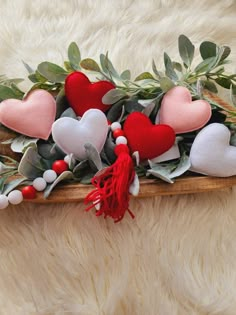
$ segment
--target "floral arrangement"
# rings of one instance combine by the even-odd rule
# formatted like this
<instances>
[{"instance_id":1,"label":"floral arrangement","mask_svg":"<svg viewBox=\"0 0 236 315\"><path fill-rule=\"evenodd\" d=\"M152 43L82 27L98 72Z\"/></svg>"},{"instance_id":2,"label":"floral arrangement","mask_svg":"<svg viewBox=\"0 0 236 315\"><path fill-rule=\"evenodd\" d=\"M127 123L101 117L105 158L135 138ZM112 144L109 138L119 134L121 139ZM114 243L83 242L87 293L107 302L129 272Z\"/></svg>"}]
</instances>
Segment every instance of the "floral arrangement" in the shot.
<instances>
[{"instance_id":1,"label":"floral arrangement","mask_svg":"<svg viewBox=\"0 0 236 315\"><path fill-rule=\"evenodd\" d=\"M230 47L220 46L205 40L199 47L202 60L196 67L192 66L195 48L191 41L184 35L180 35L178 45L181 62L173 61L168 54L164 52L164 71L159 71L152 60L152 72L143 72L132 81L129 69L119 73L114 67L107 54L100 54L100 64L90 58L81 59L79 48L73 41L68 48L68 59L62 67L50 62L41 62L35 70L24 62L32 85L28 91L22 91L19 86L23 79L8 79L4 76L0 76L0 130L15 135L6 141L1 141L1 146L10 146L12 152L18 156L14 160L12 156L0 155L0 209L6 208L10 204L19 204L24 199L34 199L38 190L43 192L45 199L58 184L63 181L95 185L94 189L85 199L88 211L95 206L97 216L103 215L113 218L115 222L121 221L127 211L134 217L129 208L130 195L139 195L139 177L158 178L173 184L175 178L192 172L211 176L224 177L236 175L236 126L232 119L236 116L236 111L223 107L211 98L206 91L217 94L217 85L229 89L232 105L236 106L236 74L227 73L224 66L229 63ZM88 74L94 78L89 80Z\"/></svg>"}]
</instances>

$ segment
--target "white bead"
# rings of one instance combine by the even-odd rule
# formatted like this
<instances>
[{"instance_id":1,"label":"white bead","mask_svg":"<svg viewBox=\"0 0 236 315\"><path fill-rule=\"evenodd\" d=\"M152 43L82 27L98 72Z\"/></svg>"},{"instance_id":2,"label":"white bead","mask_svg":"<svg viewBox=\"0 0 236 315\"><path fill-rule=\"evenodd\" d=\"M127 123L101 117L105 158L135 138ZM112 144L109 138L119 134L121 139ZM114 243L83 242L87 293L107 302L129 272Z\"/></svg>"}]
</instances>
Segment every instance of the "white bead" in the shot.
<instances>
[{"instance_id":1,"label":"white bead","mask_svg":"<svg viewBox=\"0 0 236 315\"><path fill-rule=\"evenodd\" d=\"M71 160L70 155L66 155L64 158L64 160L69 166L70 162L70 158Z\"/></svg>"},{"instance_id":2,"label":"white bead","mask_svg":"<svg viewBox=\"0 0 236 315\"><path fill-rule=\"evenodd\" d=\"M119 144L127 144L127 140L126 137L122 136L118 136L120 137L117 137L116 142L117 146Z\"/></svg>"},{"instance_id":3,"label":"white bead","mask_svg":"<svg viewBox=\"0 0 236 315\"><path fill-rule=\"evenodd\" d=\"M36 178L33 182L33 187L38 191L42 191L46 188L47 184L46 180L44 178L40 177Z\"/></svg>"},{"instance_id":4,"label":"white bead","mask_svg":"<svg viewBox=\"0 0 236 315\"><path fill-rule=\"evenodd\" d=\"M110 127L111 127L111 130L114 131L117 129L121 129L121 124L118 122L113 122Z\"/></svg>"},{"instance_id":5,"label":"white bead","mask_svg":"<svg viewBox=\"0 0 236 315\"><path fill-rule=\"evenodd\" d=\"M55 171L53 170L46 170L43 174L43 178L47 183L51 183L54 182L57 177L57 175Z\"/></svg>"},{"instance_id":6,"label":"white bead","mask_svg":"<svg viewBox=\"0 0 236 315\"><path fill-rule=\"evenodd\" d=\"M23 195L21 191L19 190L15 190L11 191L8 195L8 199L9 203L14 204L12 205L17 205L21 203L23 200Z\"/></svg>"},{"instance_id":7,"label":"white bead","mask_svg":"<svg viewBox=\"0 0 236 315\"><path fill-rule=\"evenodd\" d=\"M0 208L1 210L6 208L9 204L7 196L4 195L0 195Z\"/></svg>"}]
</instances>

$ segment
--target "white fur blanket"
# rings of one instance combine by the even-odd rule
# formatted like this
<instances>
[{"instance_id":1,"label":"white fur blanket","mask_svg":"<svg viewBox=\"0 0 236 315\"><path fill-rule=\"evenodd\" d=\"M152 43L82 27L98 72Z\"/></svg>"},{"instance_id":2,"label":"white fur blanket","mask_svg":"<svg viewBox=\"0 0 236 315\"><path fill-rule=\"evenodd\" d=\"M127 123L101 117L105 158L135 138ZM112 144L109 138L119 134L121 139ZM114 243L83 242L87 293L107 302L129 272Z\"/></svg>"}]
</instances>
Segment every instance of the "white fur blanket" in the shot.
<instances>
[{"instance_id":1,"label":"white fur blanket","mask_svg":"<svg viewBox=\"0 0 236 315\"><path fill-rule=\"evenodd\" d=\"M92 213L84 213L82 204L44 205L23 204L17 207L8 208L0 213L0 314L12 315L24 314L47 315L51 314L110 315L236 315L236 214L235 191L228 191L176 197L160 197L131 201L131 207L137 217L133 221L127 216L120 224L114 225L112 221L96 217ZM204 40L212 40L221 44L227 44L233 48L233 70L236 70L236 39L235 35L236 11L236 0L141 0L49 0L0 0L0 74L5 74L9 77L26 77L26 71L21 63L22 59L34 67L43 60L61 63L66 57L66 50L70 41L76 41L81 49L83 56L97 58L101 52L109 51L111 59L120 70L131 69L134 75L151 68L151 61L153 57L158 66L162 66L163 51L167 51L171 57L178 58L177 39L182 32L197 44Z\"/></svg>"}]
</instances>

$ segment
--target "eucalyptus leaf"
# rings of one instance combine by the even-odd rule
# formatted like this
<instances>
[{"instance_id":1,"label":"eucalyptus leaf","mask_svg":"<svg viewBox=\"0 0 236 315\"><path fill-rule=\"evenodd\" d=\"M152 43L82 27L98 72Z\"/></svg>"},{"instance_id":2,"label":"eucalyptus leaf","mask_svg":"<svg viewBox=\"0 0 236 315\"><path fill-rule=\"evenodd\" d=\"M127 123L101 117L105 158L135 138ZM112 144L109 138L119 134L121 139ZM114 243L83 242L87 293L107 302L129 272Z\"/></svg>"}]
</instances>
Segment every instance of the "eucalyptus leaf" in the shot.
<instances>
[{"instance_id":1,"label":"eucalyptus leaf","mask_svg":"<svg viewBox=\"0 0 236 315\"><path fill-rule=\"evenodd\" d=\"M221 55L220 61L223 61L224 60L230 55L231 51L230 47L228 46L222 46L223 50L223 53Z\"/></svg>"},{"instance_id":2,"label":"eucalyptus leaf","mask_svg":"<svg viewBox=\"0 0 236 315\"><path fill-rule=\"evenodd\" d=\"M65 92L63 87L57 95L56 98L56 119L58 119L62 114L69 106L69 104L65 95Z\"/></svg>"},{"instance_id":3,"label":"eucalyptus leaf","mask_svg":"<svg viewBox=\"0 0 236 315\"><path fill-rule=\"evenodd\" d=\"M120 79L120 77L118 73L115 69L112 63L108 57L108 53L105 54L107 55L101 54L100 57L100 61L102 69L105 73L111 75L116 78L119 79Z\"/></svg>"},{"instance_id":4,"label":"eucalyptus leaf","mask_svg":"<svg viewBox=\"0 0 236 315\"><path fill-rule=\"evenodd\" d=\"M112 139L112 134L110 131L108 135L103 149L105 153L107 159L110 164L114 163L114 162L116 159L117 158L114 152L115 146L115 144L113 140Z\"/></svg>"},{"instance_id":5,"label":"eucalyptus leaf","mask_svg":"<svg viewBox=\"0 0 236 315\"><path fill-rule=\"evenodd\" d=\"M232 84L231 80L227 78L221 77L223 78L219 77L215 79L215 82L221 86L227 89L231 89L230 88Z\"/></svg>"},{"instance_id":6,"label":"eucalyptus leaf","mask_svg":"<svg viewBox=\"0 0 236 315\"><path fill-rule=\"evenodd\" d=\"M171 59L170 58L167 53L164 52L164 61L166 72L165 70L166 76L175 81L178 80L178 77L175 71L174 70Z\"/></svg>"},{"instance_id":7,"label":"eucalyptus leaf","mask_svg":"<svg viewBox=\"0 0 236 315\"><path fill-rule=\"evenodd\" d=\"M231 101L235 108L236 106L236 86L235 84L231 84L230 89L230 95Z\"/></svg>"},{"instance_id":8,"label":"eucalyptus leaf","mask_svg":"<svg viewBox=\"0 0 236 315\"><path fill-rule=\"evenodd\" d=\"M182 66L180 63L176 62L172 62L173 68L177 70L178 72L182 72L183 71Z\"/></svg>"},{"instance_id":9,"label":"eucalyptus leaf","mask_svg":"<svg viewBox=\"0 0 236 315\"><path fill-rule=\"evenodd\" d=\"M125 101L125 108L126 112L130 113L135 112L142 112L144 108L145 107L141 105L138 101L134 100L129 100Z\"/></svg>"},{"instance_id":10,"label":"eucalyptus leaf","mask_svg":"<svg viewBox=\"0 0 236 315\"><path fill-rule=\"evenodd\" d=\"M13 99L11 98L16 99L20 99L11 88L3 85L0 85L0 100Z\"/></svg>"},{"instance_id":11,"label":"eucalyptus leaf","mask_svg":"<svg viewBox=\"0 0 236 315\"><path fill-rule=\"evenodd\" d=\"M201 81L203 88L209 90L209 91L214 93L218 93L218 91L216 85L215 86L214 82L207 80L201 80Z\"/></svg>"},{"instance_id":12,"label":"eucalyptus leaf","mask_svg":"<svg viewBox=\"0 0 236 315\"><path fill-rule=\"evenodd\" d=\"M152 68L154 73L157 77L159 80L162 76L161 73L158 71L154 60L152 60Z\"/></svg>"},{"instance_id":13,"label":"eucalyptus leaf","mask_svg":"<svg viewBox=\"0 0 236 315\"><path fill-rule=\"evenodd\" d=\"M29 147L30 146L36 147L36 145L39 139L34 138L30 138L23 135L21 135L15 138L14 138L11 144L11 150L14 152L19 153L23 153L25 148Z\"/></svg>"},{"instance_id":14,"label":"eucalyptus leaf","mask_svg":"<svg viewBox=\"0 0 236 315\"><path fill-rule=\"evenodd\" d=\"M59 83L64 82L66 77L68 74L65 69L53 63L47 62L43 62L39 64L37 69L39 73L50 81L52 82Z\"/></svg>"},{"instance_id":15,"label":"eucalyptus leaf","mask_svg":"<svg viewBox=\"0 0 236 315\"><path fill-rule=\"evenodd\" d=\"M29 147L25 152L19 164L18 171L21 175L31 180L33 180L38 177L41 177L43 173L45 170L42 165L42 159L37 152L34 147Z\"/></svg>"},{"instance_id":16,"label":"eucalyptus leaf","mask_svg":"<svg viewBox=\"0 0 236 315\"><path fill-rule=\"evenodd\" d=\"M130 70L126 70L122 72L120 76L121 79L124 80L130 80L131 79L131 75Z\"/></svg>"},{"instance_id":17,"label":"eucalyptus leaf","mask_svg":"<svg viewBox=\"0 0 236 315\"><path fill-rule=\"evenodd\" d=\"M38 82L38 80L35 73L32 73L28 75L28 78L31 82L36 83Z\"/></svg>"},{"instance_id":18,"label":"eucalyptus leaf","mask_svg":"<svg viewBox=\"0 0 236 315\"><path fill-rule=\"evenodd\" d=\"M179 53L185 65L187 65L189 68L191 64L194 56L194 52L195 48L191 41L184 35L180 35L178 40L179 48Z\"/></svg>"},{"instance_id":19,"label":"eucalyptus leaf","mask_svg":"<svg viewBox=\"0 0 236 315\"><path fill-rule=\"evenodd\" d=\"M87 156L88 161L93 163L98 171L102 169L103 168L101 158L97 149L90 143L86 143L84 146Z\"/></svg>"},{"instance_id":20,"label":"eucalyptus leaf","mask_svg":"<svg viewBox=\"0 0 236 315\"><path fill-rule=\"evenodd\" d=\"M44 192L44 198L47 198L55 187L56 187L56 185L62 181L66 180L73 179L73 173L70 171L64 171L66 172L61 173L52 184L47 186Z\"/></svg>"},{"instance_id":21,"label":"eucalyptus leaf","mask_svg":"<svg viewBox=\"0 0 236 315\"><path fill-rule=\"evenodd\" d=\"M172 179L169 176L168 172L163 168L158 168L160 169L151 169L147 170L147 173L153 175L155 177L159 178L168 183L174 184L172 183L174 183Z\"/></svg>"},{"instance_id":22,"label":"eucalyptus leaf","mask_svg":"<svg viewBox=\"0 0 236 315\"><path fill-rule=\"evenodd\" d=\"M68 50L68 56L70 64L74 70L80 70L80 66L81 56L79 48L75 42L73 42L69 45Z\"/></svg>"},{"instance_id":23,"label":"eucalyptus leaf","mask_svg":"<svg viewBox=\"0 0 236 315\"><path fill-rule=\"evenodd\" d=\"M74 175L76 178L81 177L85 170L88 170L88 161L86 160L84 160L80 162L73 168L73 171L72 171Z\"/></svg>"},{"instance_id":24,"label":"eucalyptus leaf","mask_svg":"<svg viewBox=\"0 0 236 315\"><path fill-rule=\"evenodd\" d=\"M113 104L126 97L126 92L124 90L118 89L112 89L106 93L103 97L102 99L102 103L105 105L109 105Z\"/></svg>"},{"instance_id":25,"label":"eucalyptus leaf","mask_svg":"<svg viewBox=\"0 0 236 315\"><path fill-rule=\"evenodd\" d=\"M91 71L100 72L100 68L96 61L90 58L85 58L87 59L83 59L80 63L80 65L83 69Z\"/></svg>"},{"instance_id":26,"label":"eucalyptus leaf","mask_svg":"<svg viewBox=\"0 0 236 315\"><path fill-rule=\"evenodd\" d=\"M163 92L167 92L168 91L175 86L175 85L171 79L167 77L162 77L160 80L160 86Z\"/></svg>"},{"instance_id":27,"label":"eucalyptus leaf","mask_svg":"<svg viewBox=\"0 0 236 315\"><path fill-rule=\"evenodd\" d=\"M144 114L148 117L150 116L155 107L155 102L153 101L151 102L144 108L142 112L144 113L142 114Z\"/></svg>"},{"instance_id":28,"label":"eucalyptus leaf","mask_svg":"<svg viewBox=\"0 0 236 315\"><path fill-rule=\"evenodd\" d=\"M94 176L94 172L93 174L90 170L90 172L88 172L80 179L80 183L86 185L91 184L91 181Z\"/></svg>"},{"instance_id":29,"label":"eucalyptus leaf","mask_svg":"<svg viewBox=\"0 0 236 315\"><path fill-rule=\"evenodd\" d=\"M203 60L210 58L215 57L217 56L217 52L218 48L216 44L212 42L208 41L203 41L205 42L202 42L199 49L200 49L200 53L202 57Z\"/></svg>"},{"instance_id":30,"label":"eucalyptus leaf","mask_svg":"<svg viewBox=\"0 0 236 315\"><path fill-rule=\"evenodd\" d=\"M107 114L107 119L112 122L116 121L117 120L119 116L122 111L123 106L125 101L126 100L122 99L121 100L112 105Z\"/></svg>"},{"instance_id":31,"label":"eucalyptus leaf","mask_svg":"<svg viewBox=\"0 0 236 315\"><path fill-rule=\"evenodd\" d=\"M77 116L73 109L72 108L68 108L61 114L60 118L67 117L72 118L78 120Z\"/></svg>"},{"instance_id":32,"label":"eucalyptus leaf","mask_svg":"<svg viewBox=\"0 0 236 315\"><path fill-rule=\"evenodd\" d=\"M155 80L153 76L150 72L144 72L140 74L135 78L134 82L135 81L145 80L148 79Z\"/></svg>"},{"instance_id":33,"label":"eucalyptus leaf","mask_svg":"<svg viewBox=\"0 0 236 315\"><path fill-rule=\"evenodd\" d=\"M30 74L34 73L34 71L31 66L30 66L25 62L22 60L22 62L24 66L28 72Z\"/></svg>"},{"instance_id":34,"label":"eucalyptus leaf","mask_svg":"<svg viewBox=\"0 0 236 315\"><path fill-rule=\"evenodd\" d=\"M183 174L190 169L191 165L190 158L185 154L183 154L180 159L179 163L176 168L169 176L171 179L174 178L178 177Z\"/></svg>"},{"instance_id":35,"label":"eucalyptus leaf","mask_svg":"<svg viewBox=\"0 0 236 315\"><path fill-rule=\"evenodd\" d=\"M58 146L57 146L53 143L49 143L45 141L41 140L37 143L38 152L42 157L52 163L53 161L63 159L65 155Z\"/></svg>"},{"instance_id":36,"label":"eucalyptus leaf","mask_svg":"<svg viewBox=\"0 0 236 315\"><path fill-rule=\"evenodd\" d=\"M0 194L2 194L4 189L5 184L8 178L8 176L1 176L0 179Z\"/></svg>"},{"instance_id":37,"label":"eucalyptus leaf","mask_svg":"<svg viewBox=\"0 0 236 315\"><path fill-rule=\"evenodd\" d=\"M203 73L208 72L212 69L213 69L217 61L217 57L210 57L206 59L205 59L199 64L198 64L194 70L197 73Z\"/></svg>"},{"instance_id":38,"label":"eucalyptus leaf","mask_svg":"<svg viewBox=\"0 0 236 315\"><path fill-rule=\"evenodd\" d=\"M11 181L8 183L4 185L4 190L3 188L2 194L6 195L10 193L13 190L22 184L29 181L27 180L29 179L23 178L19 178L21 179L16 179Z\"/></svg>"}]
</instances>

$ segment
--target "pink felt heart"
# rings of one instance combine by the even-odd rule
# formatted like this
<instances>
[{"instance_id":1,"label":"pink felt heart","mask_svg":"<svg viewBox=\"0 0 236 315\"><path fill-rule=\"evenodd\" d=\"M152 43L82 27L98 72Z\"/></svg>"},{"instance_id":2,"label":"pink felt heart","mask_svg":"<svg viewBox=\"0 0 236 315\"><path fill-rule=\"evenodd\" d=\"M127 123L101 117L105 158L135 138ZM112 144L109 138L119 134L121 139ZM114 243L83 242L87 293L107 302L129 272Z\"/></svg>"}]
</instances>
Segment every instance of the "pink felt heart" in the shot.
<instances>
[{"instance_id":1,"label":"pink felt heart","mask_svg":"<svg viewBox=\"0 0 236 315\"><path fill-rule=\"evenodd\" d=\"M26 98L22 100L12 99L8 99L0 103L0 122L8 128L17 132L24 135L35 138L39 138L47 140L51 132L51 128L55 118L56 112L56 104L55 100L51 94L47 91L38 89L33 91L28 94Z\"/></svg>"},{"instance_id":2,"label":"pink felt heart","mask_svg":"<svg viewBox=\"0 0 236 315\"><path fill-rule=\"evenodd\" d=\"M170 125L174 130L176 134L184 133L200 129L202 127L207 123L211 116L211 106L207 101L201 100L192 101L191 95L188 89L181 86L177 86L168 91L163 98L161 105L160 114L160 123Z\"/></svg>"}]
</instances>

